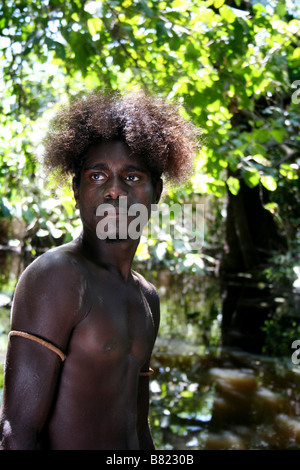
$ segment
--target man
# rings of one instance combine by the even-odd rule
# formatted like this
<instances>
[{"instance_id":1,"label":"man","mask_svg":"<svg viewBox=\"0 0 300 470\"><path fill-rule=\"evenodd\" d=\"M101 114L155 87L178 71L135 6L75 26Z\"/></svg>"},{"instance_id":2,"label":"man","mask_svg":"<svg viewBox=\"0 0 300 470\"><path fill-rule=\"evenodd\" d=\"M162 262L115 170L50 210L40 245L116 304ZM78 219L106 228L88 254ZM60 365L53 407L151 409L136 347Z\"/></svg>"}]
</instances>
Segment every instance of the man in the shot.
<instances>
[{"instance_id":1,"label":"man","mask_svg":"<svg viewBox=\"0 0 300 470\"><path fill-rule=\"evenodd\" d=\"M148 421L150 360L159 325L159 299L155 288L130 268L140 239L130 236L128 228L132 220L128 210L135 204L145 207L150 216L151 204L158 202L162 191L162 175L178 182L191 165L197 146L196 132L193 126L179 115L177 108L158 98L139 92L122 96L116 93L105 94L98 92L77 98L59 112L53 121L45 143L45 165L52 170L59 170L61 175L72 174L75 205L79 208L83 226L82 235L72 242L49 251L35 260L21 276L15 294L12 312L12 328L8 347L1 419L1 440L3 449L108 449L154 449ZM100 221L113 228L98 232ZM109 215L99 215L104 204ZM119 203L126 200L126 206Z\"/></svg>"}]
</instances>

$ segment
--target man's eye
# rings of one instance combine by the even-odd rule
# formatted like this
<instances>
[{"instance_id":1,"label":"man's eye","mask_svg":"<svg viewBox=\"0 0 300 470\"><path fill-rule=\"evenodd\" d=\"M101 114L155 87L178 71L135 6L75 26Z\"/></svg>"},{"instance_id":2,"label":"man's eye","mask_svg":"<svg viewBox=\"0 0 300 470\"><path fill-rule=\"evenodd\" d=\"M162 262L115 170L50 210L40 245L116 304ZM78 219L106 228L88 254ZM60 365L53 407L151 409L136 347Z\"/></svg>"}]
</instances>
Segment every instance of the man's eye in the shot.
<instances>
[{"instance_id":1,"label":"man's eye","mask_svg":"<svg viewBox=\"0 0 300 470\"><path fill-rule=\"evenodd\" d=\"M133 175L129 175L125 178L129 181L134 182L140 181L138 180L140 179L139 176L132 174Z\"/></svg>"},{"instance_id":2,"label":"man's eye","mask_svg":"<svg viewBox=\"0 0 300 470\"><path fill-rule=\"evenodd\" d=\"M96 173L92 175L91 174L91 178L96 181L98 181L104 179L104 175L100 173Z\"/></svg>"}]
</instances>

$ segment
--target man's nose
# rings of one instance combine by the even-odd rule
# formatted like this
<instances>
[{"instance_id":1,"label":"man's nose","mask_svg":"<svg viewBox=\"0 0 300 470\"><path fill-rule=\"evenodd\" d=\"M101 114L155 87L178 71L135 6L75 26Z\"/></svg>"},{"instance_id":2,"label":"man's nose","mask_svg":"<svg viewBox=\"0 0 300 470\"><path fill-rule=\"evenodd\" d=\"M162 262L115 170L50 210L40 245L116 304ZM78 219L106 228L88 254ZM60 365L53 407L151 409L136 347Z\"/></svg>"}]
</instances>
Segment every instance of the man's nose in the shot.
<instances>
[{"instance_id":1,"label":"man's nose","mask_svg":"<svg viewBox=\"0 0 300 470\"><path fill-rule=\"evenodd\" d=\"M117 177L113 177L108 180L105 187L104 191L103 196L106 199L117 199L122 196L127 196L126 183L119 178Z\"/></svg>"}]
</instances>

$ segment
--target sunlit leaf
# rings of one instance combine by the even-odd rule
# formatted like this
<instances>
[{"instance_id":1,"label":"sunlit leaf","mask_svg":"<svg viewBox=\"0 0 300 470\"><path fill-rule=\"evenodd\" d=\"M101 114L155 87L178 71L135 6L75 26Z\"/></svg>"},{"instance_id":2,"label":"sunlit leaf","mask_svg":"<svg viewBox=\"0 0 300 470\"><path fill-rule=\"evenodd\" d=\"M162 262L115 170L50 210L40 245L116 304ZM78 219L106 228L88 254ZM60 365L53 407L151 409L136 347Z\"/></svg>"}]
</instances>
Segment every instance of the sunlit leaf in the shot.
<instances>
[{"instance_id":1,"label":"sunlit leaf","mask_svg":"<svg viewBox=\"0 0 300 470\"><path fill-rule=\"evenodd\" d=\"M194 394L193 392L188 390L185 390L181 392L180 395L184 398L191 398L195 395Z\"/></svg>"},{"instance_id":2,"label":"sunlit leaf","mask_svg":"<svg viewBox=\"0 0 300 470\"><path fill-rule=\"evenodd\" d=\"M102 26L102 20L101 22L100 18L89 18L87 22L89 31L92 36L93 36L100 31Z\"/></svg>"},{"instance_id":3,"label":"sunlit leaf","mask_svg":"<svg viewBox=\"0 0 300 470\"><path fill-rule=\"evenodd\" d=\"M276 181L272 176L268 175L265 175L261 177L261 182L264 187L270 191L274 191L277 189L277 185Z\"/></svg>"},{"instance_id":4,"label":"sunlit leaf","mask_svg":"<svg viewBox=\"0 0 300 470\"><path fill-rule=\"evenodd\" d=\"M227 184L230 192L234 195L237 195L239 191L240 187L240 182L238 179L231 176L227 179Z\"/></svg>"},{"instance_id":5,"label":"sunlit leaf","mask_svg":"<svg viewBox=\"0 0 300 470\"><path fill-rule=\"evenodd\" d=\"M255 169L246 169L244 173L244 179L246 184L251 188L252 188L258 185L260 181L260 176L259 172Z\"/></svg>"},{"instance_id":6,"label":"sunlit leaf","mask_svg":"<svg viewBox=\"0 0 300 470\"><path fill-rule=\"evenodd\" d=\"M216 8L220 8L225 2L225 0L214 0L214 7Z\"/></svg>"},{"instance_id":7,"label":"sunlit leaf","mask_svg":"<svg viewBox=\"0 0 300 470\"><path fill-rule=\"evenodd\" d=\"M259 163L259 164L267 167L270 166L270 161L262 155L258 154L254 155L253 154L252 158L255 162Z\"/></svg>"}]
</instances>

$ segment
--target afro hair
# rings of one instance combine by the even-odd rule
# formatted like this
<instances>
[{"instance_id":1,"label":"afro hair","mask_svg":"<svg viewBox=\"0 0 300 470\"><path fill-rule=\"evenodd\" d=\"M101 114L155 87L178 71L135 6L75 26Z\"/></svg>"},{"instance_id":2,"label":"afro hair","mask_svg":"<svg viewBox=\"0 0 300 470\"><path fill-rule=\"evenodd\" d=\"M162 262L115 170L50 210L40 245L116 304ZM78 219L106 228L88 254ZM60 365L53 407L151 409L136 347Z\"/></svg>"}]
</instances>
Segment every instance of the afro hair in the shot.
<instances>
[{"instance_id":1,"label":"afro hair","mask_svg":"<svg viewBox=\"0 0 300 470\"><path fill-rule=\"evenodd\" d=\"M44 141L44 164L48 170L57 172L64 177L70 175L74 176L79 180L83 162L90 147L104 140L122 140L128 145L133 155L142 157L145 161L153 178L164 176L167 181L174 182L182 182L191 172L193 161L199 147L199 131L191 122L180 115L180 107L159 97L155 97L143 91L135 91L122 95L118 92L111 92L95 91L75 97L66 105L62 106L50 123L49 130Z\"/></svg>"}]
</instances>

